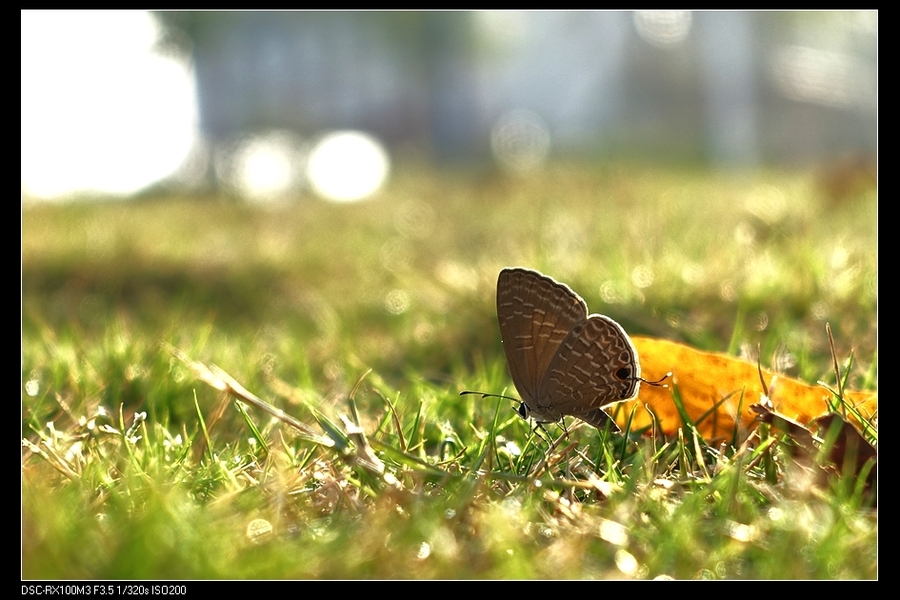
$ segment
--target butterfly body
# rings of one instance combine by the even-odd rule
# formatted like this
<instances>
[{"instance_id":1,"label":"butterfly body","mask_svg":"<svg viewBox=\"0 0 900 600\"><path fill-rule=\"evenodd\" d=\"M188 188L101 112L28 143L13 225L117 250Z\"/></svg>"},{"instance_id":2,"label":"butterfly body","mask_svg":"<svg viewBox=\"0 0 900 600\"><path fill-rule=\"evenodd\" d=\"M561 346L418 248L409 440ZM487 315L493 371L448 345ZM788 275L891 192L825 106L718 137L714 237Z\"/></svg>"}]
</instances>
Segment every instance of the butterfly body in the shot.
<instances>
[{"instance_id":1,"label":"butterfly body","mask_svg":"<svg viewBox=\"0 0 900 600\"><path fill-rule=\"evenodd\" d=\"M585 301L569 287L533 270L521 268L506 268L500 272L497 289L497 309L499 325L510 374L522 400L519 410L521 416L534 418L538 423L559 421L565 415L574 416L598 428L605 427L610 421L602 406L635 397L639 391L640 368L636 350L622 327L611 318L598 314L589 314Z\"/></svg>"}]
</instances>

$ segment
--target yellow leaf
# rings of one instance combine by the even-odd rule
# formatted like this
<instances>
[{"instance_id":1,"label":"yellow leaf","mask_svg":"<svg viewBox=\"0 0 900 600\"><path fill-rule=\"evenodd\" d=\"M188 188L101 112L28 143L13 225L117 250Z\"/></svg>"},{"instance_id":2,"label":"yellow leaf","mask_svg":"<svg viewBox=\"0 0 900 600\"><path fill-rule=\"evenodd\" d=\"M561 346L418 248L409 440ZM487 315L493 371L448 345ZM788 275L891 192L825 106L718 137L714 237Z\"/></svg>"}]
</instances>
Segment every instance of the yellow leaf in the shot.
<instances>
[{"instance_id":1,"label":"yellow leaf","mask_svg":"<svg viewBox=\"0 0 900 600\"><path fill-rule=\"evenodd\" d=\"M658 380L671 371L673 376L667 380L669 388L642 385L637 399L621 403L614 418L621 427L635 408L632 430L652 426L651 410L663 433L674 434L683 423L673 399L672 385L676 386L687 414L707 441L732 438L736 422L739 435L755 426L755 414L749 410L750 405L760 402L763 390L757 365L728 355L700 351L672 341L643 337L631 337L639 356L643 378L650 381ZM762 375L768 387L769 397L778 413L804 423L827 413L831 393L820 385L811 385L762 368ZM845 398L858 409L864 418L871 418L877 411L877 392L845 392Z\"/></svg>"}]
</instances>

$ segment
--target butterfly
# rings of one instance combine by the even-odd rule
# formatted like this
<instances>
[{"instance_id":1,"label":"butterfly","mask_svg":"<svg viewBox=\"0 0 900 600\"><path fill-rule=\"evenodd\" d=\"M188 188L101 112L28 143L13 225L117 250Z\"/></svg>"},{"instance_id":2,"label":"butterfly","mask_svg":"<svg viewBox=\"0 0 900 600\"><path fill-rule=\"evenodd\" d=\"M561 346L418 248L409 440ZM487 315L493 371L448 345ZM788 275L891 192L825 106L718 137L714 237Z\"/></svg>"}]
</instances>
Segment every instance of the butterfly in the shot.
<instances>
[{"instance_id":1,"label":"butterfly","mask_svg":"<svg viewBox=\"0 0 900 600\"><path fill-rule=\"evenodd\" d=\"M589 314L585 301L568 286L534 270L516 267L503 269L499 275L497 287L497 312L501 336L510 374L522 400L517 413L524 418L533 418L537 423L558 422L566 415L576 417L599 429L609 426L613 430L619 429L601 407L637 396L641 379L640 365L635 347L621 325L605 315Z\"/></svg>"}]
</instances>

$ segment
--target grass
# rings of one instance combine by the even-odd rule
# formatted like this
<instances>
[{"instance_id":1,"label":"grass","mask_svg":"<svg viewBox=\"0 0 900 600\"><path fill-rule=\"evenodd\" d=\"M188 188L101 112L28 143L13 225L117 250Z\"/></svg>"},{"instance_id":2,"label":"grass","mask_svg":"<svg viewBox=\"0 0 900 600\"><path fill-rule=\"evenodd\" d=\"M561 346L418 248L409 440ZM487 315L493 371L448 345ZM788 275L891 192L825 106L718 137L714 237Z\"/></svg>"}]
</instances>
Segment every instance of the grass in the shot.
<instances>
[{"instance_id":1,"label":"grass","mask_svg":"<svg viewBox=\"0 0 900 600\"><path fill-rule=\"evenodd\" d=\"M457 395L464 388L512 394L494 313L496 275L503 266L524 264L572 285L595 311L610 315L632 333L674 338L704 349L763 354L763 362L811 382L835 380L824 323L830 323L839 357L854 356L847 387L876 390L876 195L873 187L835 198L815 171L720 173L616 165L586 167L567 165L524 179L400 171L382 196L356 205L329 204L308 197L291 207L263 208L209 198L172 198L54 205L25 203L22 213L22 576L42 579L525 578L873 578L877 576L877 511L850 478L815 479L792 460L778 437L709 447L685 430L679 437L611 433L568 423L569 433L549 424L542 440L515 414L509 401ZM217 364L253 393L313 429L313 440L253 406L244 407L204 382L169 347L206 364Z\"/></svg>"}]
</instances>

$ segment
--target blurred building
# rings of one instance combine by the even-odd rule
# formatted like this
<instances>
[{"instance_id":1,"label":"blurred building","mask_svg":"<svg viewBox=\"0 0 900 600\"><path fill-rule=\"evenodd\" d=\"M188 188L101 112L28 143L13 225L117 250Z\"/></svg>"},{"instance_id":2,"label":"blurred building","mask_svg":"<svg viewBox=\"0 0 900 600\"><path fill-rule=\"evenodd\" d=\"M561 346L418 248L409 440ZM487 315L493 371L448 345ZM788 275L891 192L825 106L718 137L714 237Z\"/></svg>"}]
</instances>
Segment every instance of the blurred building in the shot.
<instances>
[{"instance_id":1,"label":"blurred building","mask_svg":"<svg viewBox=\"0 0 900 600\"><path fill-rule=\"evenodd\" d=\"M595 11L591 12L193 12L157 13L175 43L190 54L196 78L201 130L214 144L256 129L287 129L305 137L336 129L361 129L375 134L391 148L425 148L437 162L476 161L490 157L492 127L511 110L525 109L537 117L549 136L553 156L652 156L742 165L764 162L806 161L850 153L874 155L876 144L877 12Z\"/></svg>"}]
</instances>

